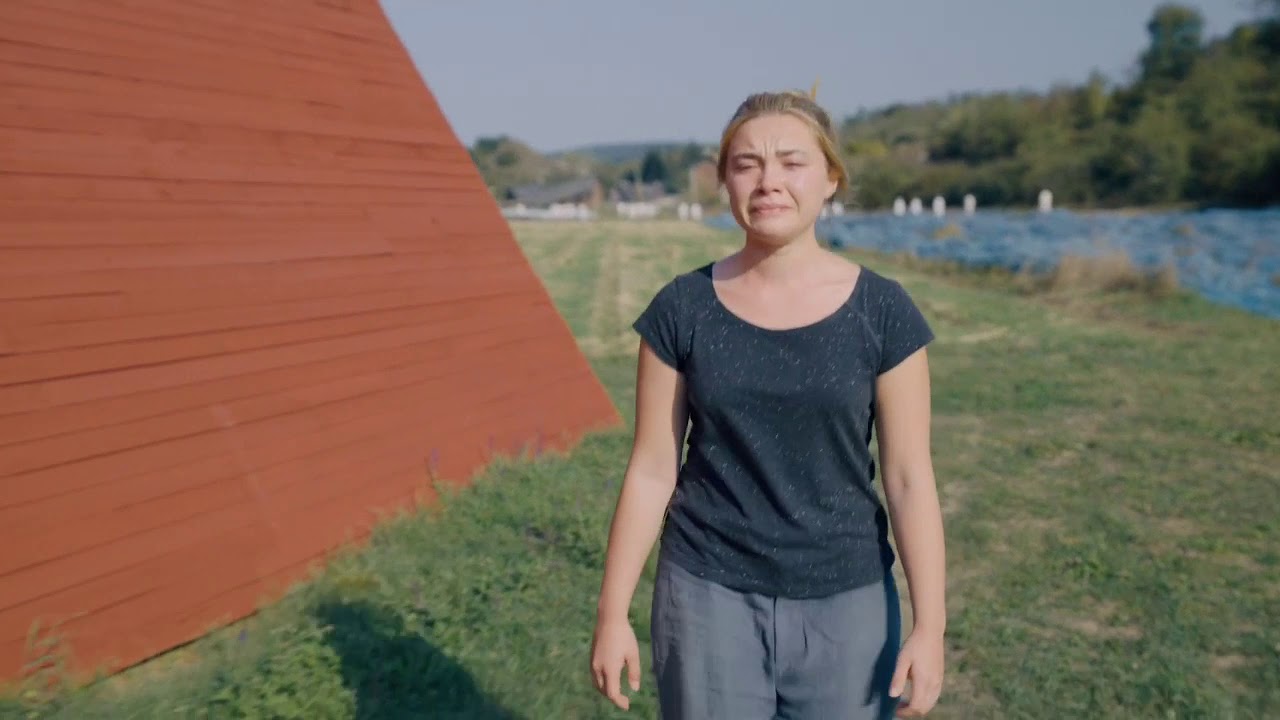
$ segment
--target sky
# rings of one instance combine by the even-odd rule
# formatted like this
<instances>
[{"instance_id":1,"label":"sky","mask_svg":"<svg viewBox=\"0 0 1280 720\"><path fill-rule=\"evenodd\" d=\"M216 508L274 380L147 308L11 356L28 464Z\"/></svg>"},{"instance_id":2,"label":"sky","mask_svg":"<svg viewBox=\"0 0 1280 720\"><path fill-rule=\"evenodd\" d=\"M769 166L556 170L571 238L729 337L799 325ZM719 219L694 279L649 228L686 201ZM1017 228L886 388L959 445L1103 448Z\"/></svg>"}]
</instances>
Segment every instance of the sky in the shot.
<instances>
[{"instance_id":1,"label":"sky","mask_svg":"<svg viewBox=\"0 0 1280 720\"><path fill-rule=\"evenodd\" d=\"M545 152L599 143L696 140L713 143L736 106L752 91L818 87L818 100L836 119L892 103L939 99L958 92L1020 89L1045 90L1057 83L1079 84L1095 68L1113 81L1128 80L1147 41L1145 25L1160 0L917 0L913 2L832 0L381 0L384 10L459 139L468 146L483 136L508 135ZM1189 0L1206 17L1205 37L1220 36L1254 15L1253 0Z\"/></svg>"}]
</instances>

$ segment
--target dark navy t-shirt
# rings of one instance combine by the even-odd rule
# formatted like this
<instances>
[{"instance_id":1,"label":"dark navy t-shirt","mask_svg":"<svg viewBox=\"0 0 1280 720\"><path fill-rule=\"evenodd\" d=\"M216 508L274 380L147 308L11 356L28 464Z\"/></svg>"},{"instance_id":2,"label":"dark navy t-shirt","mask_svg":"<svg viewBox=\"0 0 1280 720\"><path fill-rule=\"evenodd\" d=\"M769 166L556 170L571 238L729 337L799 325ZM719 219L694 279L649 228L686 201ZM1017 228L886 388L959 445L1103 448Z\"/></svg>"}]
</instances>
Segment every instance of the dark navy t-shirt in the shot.
<instances>
[{"instance_id":1,"label":"dark navy t-shirt","mask_svg":"<svg viewBox=\"0 0 1280 720\"><path fill-rule=\"evenodd\" d=\"M676 277L660 289L633 326L661 359L685 377L690 423L687 452L663 526L660 552L686 570L736 590L786 597L818 597L880 581L893 563L886 513L874 489L875 466L871 451L876 378L934 339L927 321L901 285L863 266L848 299L837 311L811 324L791 329L767 329L742 320L717 299L709 264Z\"/></svg>"}]
</instances>

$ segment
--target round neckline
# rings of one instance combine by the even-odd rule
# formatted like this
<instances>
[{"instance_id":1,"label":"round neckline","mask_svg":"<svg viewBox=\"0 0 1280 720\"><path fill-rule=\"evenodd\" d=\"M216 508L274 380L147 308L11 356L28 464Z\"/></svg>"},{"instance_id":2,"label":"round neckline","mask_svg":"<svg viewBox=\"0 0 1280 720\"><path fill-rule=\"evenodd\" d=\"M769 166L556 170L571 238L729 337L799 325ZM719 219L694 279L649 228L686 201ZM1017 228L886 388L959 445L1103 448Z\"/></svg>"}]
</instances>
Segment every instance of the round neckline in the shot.
<instances>
[{"instance_id":1,"label":"round neckline","mask_svg":"<svg viewBox=\"0 0 1280 720\"><path fill-rule=\"evenodd\" d=\"M756 324L744 318L728 307L721 298L716 288L714 274L714 268L718 261L714 261L708 265L706 274L710 287L712 298L719 311L728 316L738 323L759 332L778 334L796 333L818 327L836 318L844 313L856 298L864 283L864 278L869 270L866 266L860 263L857 276L845 300L829 313L811 322L802 325L780 328L771 328Z\"/></svg>"}]
</instances>

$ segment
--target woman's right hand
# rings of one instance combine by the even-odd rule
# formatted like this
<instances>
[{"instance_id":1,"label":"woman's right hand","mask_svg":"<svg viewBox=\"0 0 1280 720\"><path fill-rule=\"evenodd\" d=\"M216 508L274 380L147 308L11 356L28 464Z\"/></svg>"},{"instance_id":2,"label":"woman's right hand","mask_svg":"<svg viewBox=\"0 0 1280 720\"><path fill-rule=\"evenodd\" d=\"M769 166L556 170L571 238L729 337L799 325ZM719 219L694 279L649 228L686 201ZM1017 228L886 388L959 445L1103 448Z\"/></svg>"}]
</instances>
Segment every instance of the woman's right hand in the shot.
<instances>
[{"instance_id":1,"label":"woman's right hand","mask_svg":"<svg viewBox=\"0 0 1280 720\"><path fill-rule=\"evenodd\" d=\"M621 672L624 665L628 668L628 678L632 691L639 690L641 674L638 643L632 627L626 620L610 621L597 621L592 644L591 665L592 678L596 689L621 709L629 709L629 698L621 692Z\"/></svg>"}]
</instances>

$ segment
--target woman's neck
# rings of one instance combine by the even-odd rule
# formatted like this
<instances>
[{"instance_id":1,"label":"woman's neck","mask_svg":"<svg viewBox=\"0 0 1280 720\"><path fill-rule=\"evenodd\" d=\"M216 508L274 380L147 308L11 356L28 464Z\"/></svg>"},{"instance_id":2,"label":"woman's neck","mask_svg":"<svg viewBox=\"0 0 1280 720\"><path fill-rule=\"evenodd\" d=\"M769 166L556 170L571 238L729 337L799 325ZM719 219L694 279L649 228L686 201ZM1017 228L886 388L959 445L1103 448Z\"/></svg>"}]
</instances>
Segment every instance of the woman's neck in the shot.
<instances>
[{"instance_id":1,"label":"woman's neck","mask_svg":"<svg viewBox=\"0 0 1280 720\"><path fill-rule=\"evenodd\" d=\"M823 257L824 251L818 243L814 234L811 232L781 246L753 239L749 234L742 249L737 253L739 272L749 272L764 280L787 278L794 278L798 271L811 267Z\"/></svg>"}]
</instances>

